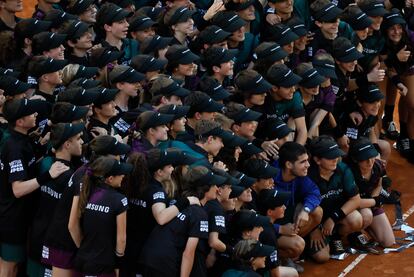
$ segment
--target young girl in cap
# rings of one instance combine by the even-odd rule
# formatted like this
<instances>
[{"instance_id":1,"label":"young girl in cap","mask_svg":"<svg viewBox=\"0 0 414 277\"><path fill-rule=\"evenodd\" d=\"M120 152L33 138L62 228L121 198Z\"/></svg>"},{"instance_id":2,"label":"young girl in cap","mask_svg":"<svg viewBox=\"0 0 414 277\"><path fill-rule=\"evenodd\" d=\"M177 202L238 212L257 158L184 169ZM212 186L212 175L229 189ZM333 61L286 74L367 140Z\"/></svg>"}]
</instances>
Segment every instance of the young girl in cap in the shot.
<instances>
[{"instance_id":1,"label":"young girl in cap","mask_svg":"<svg viewBox=\"0 0 414 277\"><path fill-rule=\"evenodd\" d=\"M164 226L158 226L153 230L142 251L140 260L145 266L145 272L144 276L177 276L179 273L183 276L201 276L207 276L205 261L207 255L205 246L208 236L208 217L203 208L197 205L190 205L179 214L174 219ZM217 191L217 185L223 184L226 180L225 178L214 174L208 169L202 166L197 166L189 170L185 176L185 183L183 196L194 196L200 200L201 205L205 205L207 201L216 199Z\"/></svg>"},{"instance_id":2,"label":"young girl in cap","mask_svg":"<svg viewBox=\"0 0 414 277\"><path fill-rule=\"evenodd\" d=\"M128 160L134 167L133 171L127 177L124 188L129 201L130 207L127 218L127 244L125 262L121 272L129 276L134 276L138 273L143 274L143 266L136 264L144 244L154 227L158 225L166 225L188 206L199 202L195 197L180 197L178 185L171 175L175 166L187 164L185 160L185 154L180 151L172 149L160 150L155 148L148 151L146 156L141 153L136 153L131 155Z\"/></svg>"},{"instance_id":3,"label":"young girl in cap","mask_svg":"<svg viewBox=\"0 0 414 277\"><path fill-rule=\"evenodd\" d=\"M236 264L233 268L226 271L221 277L256 277L263 276L255 272L256 270L265 268L266 258L269 255L274 251L274 247L263 245L259 242L255 240L250 239L246 240L242 240L237 243L234 248L233 260L234 260Z\"/></svg>"},{"instance_id":4,"label":"young girl in cap","mask_svg":"<svg viewBox=\"0 0 414 277\"><path fill-rule=\"evenodd\" d=\"M52 271L46 267L44 263L41 263L42 257L45 257L45 250L43 246L47 231L62 195L66 188L69 180L74 170L72 161L72 157L80 157L82 153L82 146L83 142L81 138L82 131L84 128L84 124L59 123L52 126L51 130L50 139L54 155L50 155L42 159L38 167L39 169L37 174L40 175L49 169L54 162L59 161L70 169L57 178L48 182L41 182L39 205L35 212L34 220L32 222L29 234L29 256L27 270L28 276L36 276L38 271L44 274Z\"/></svg>"},{"instance_id":5,"label":"young girl in cap","mask_svg":"<svg viewBox=\"0 0 414 277\"><path fill-rule=\"evenodd\" d=\"M74 234L76 238L75 242L79 247L75 259L75 266L78 271L86 275L95 275L116 276L115 269L119 267L119 259L123 257L125 253L126 237L126 212L128 205L127 198L116 190L121 187L121 183L124 176L132 170L132 165L120 162L113 158L101 157L90 164L90 168L84 178L79 197L79 204L76 212L72 209L71 213L77 213L82 219L80 229L75 230Z\"/></svg>"},{"instance_id":6,"label":"young girl in cap","mask_svg":"<svg viewBox=\"0 0 414 277\"><path fill-rule=\"evenodd\" d=\"M385 164L382 160L378 159L379 154L372 143L366 138L360 138L351 145L349 155L348 163L355 177L355 180L360 192L361 197L360 212L363 216L364 220L364 224L363 228L383 247L391 247L395 242L394 234L390 223L382 207L383 199L381 195L383 177L386 175ZM362 234L360 232L354 237L357 238Z\"/></svg>"},{"instance_id":7,"label":"young girl in cap","mask_svg":"<svg viewBox=\"0 0 414 277\"><path fill-rule=\"evenodd\" d=\"M77 238L74 229L80 230L80 219L78 211L79 193L81 185L91 162L102 156L119 159L121 155L126 155L130 149L128 145L118 142L114 137L103 135L94 139L84 146L85 152L85 157L89 162L78 168L71 177L66 188L62 194L61 199L56 207L56 210L50 224L46 235L43 249L49 253L48 257L42 259L42 262L52 266L53 274L70 277L74 271L74 259L76 251L79 246L80 238ZM73 234L74 240L70 235ZM71 210L73 210L71 219Z\"/></svg>"}]
</instances>

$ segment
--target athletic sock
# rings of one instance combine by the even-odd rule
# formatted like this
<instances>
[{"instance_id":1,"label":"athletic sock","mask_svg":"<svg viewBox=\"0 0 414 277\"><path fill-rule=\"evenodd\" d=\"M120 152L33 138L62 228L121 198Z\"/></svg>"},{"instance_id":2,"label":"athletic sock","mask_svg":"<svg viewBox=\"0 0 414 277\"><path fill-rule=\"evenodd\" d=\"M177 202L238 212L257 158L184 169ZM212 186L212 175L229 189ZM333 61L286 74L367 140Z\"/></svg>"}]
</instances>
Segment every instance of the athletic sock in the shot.
<instances>
[{"instance_id":1,"label":"athletic sock","mask_svg":"<svg viewBox=\"0 0 414 277\"><path fill-rule=\"evenodd\" d=\"M408 137L407 125L406 122L404 122L400 121L400 134L399 139L403 139Z\"/></svg>"},{"instance_id":2,"label":"athletic sock","mask_svg":"<svg viewBox=\"0 0 414 277\"><path fill-rule=\"evenodd\" d=\"M395 105L385 105L384 109L384 113L383 122L387 124L393 121L393 116ZM389 126L384 126L384 128L387 128Z\"/></svg>"}]
</instances>

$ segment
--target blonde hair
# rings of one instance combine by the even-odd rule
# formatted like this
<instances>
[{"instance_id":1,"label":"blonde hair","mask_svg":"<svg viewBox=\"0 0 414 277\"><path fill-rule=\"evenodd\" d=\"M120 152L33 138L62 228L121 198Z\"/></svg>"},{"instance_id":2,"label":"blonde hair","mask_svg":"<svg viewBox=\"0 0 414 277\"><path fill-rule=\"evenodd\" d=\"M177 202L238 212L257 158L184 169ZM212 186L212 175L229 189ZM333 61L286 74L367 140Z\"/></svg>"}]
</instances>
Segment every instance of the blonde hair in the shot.
<instances>
[{"instance_id":1,"label":"blonde hair","mask_svg":"<svg viewBox=\"0 0 414 277\"><path fill-rule=\"evenodd\" d=\"M62 77L63 85L67 86L69 84L73 81L75 76L79 69L80 65L78 64L69 64L65 66L62 71Z\"/></svg>"}]
</instances>

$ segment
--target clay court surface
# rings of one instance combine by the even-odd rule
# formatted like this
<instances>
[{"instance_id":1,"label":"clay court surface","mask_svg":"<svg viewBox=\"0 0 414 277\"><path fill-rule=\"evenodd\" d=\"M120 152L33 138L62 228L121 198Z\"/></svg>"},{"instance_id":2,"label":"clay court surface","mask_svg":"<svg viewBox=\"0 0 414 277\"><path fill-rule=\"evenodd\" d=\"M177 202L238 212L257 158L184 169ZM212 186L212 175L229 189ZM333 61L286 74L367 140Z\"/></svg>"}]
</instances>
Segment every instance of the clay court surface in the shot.
<instances>
[{"instance_id":1,"label":"clay court surface","mask_svg":"<svg viewBox=\"0 0 414 277\"><path fill-rule=\"evenodd\" d=\"M301 274L300 277L321 276L325 277L336 276L359 276L370 277L391 276L414 277L414 247L407 249L400 253L394 253L379 255L361 255L357 254L348 256L345 260L341 261L332 260L328 263L323 265L318 265L311 262L304 263L305 273ZM402 192L402 209L407 217L406 221L409 225L414 227L414 215L410 215L414 212L414 165L407 163L405 159L400 158L399 154L394 149L392 155L387 167L388 174L393 180L393 188ZM25 11L18 16L25 17L29 17L32 15L36 1L30 0L24 0ZM395 217L394 205L386 205L385 209L392 224ZM396 237L402 237L406 234L402 232L396 232Z\"/></svg>"}]
</instances>

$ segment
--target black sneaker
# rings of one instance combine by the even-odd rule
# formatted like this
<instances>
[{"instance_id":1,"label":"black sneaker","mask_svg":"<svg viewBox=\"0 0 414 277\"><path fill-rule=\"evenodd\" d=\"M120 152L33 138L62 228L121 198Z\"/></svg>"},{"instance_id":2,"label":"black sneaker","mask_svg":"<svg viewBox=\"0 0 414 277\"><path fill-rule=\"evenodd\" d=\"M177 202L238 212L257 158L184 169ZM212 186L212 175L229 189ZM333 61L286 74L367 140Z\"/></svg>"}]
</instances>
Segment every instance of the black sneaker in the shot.
<instances>
[{"instance_id":1,"label":"black sneaker","mask_svg":"<svg viewBox=\"0 0 414 277\"><path fill-rule=\"evenodd\" d=\"M385 134L387 138L391 140L395 140L398 139L399 135L399 133L394 122L389 122L388 124L383 127L387 127L383 130L385 130Z\"/></svg>"},{"instance_id":2,"label":"black sneaker","mask_svg":"<svg viewBox=\"0 0 414 277\"><path fill-rule=\"evenodd\" d=\"M404 138L402 139L397 139L396 144L396 148L400 153L403 157L407 158L409 156L410 152L410 140L408 138Z\"/></svg>"},{"instance_id":3,"label":"black sneaker","mask_svg":"<svg viewBox=\"0 0 414 277\"><path fill-rule=\"evenodd\" d=\"M332 239L330 242L330 251L331 255L340 255L344 253L345 253L345 249L343 245L343 243L341 239Z\"/></svg>"},{"instance_id":4,"label":"black sneaker","mask_svg":"<svg viewBox=\"0 0 414 277\"><path fill-rule=\"evenodd\" d=\"M383 203L386 204L395 204L400 202L400 198L401 194L400 192L395 190L391 190L391 192L386 191L385 189L381 189L380 194L383 198Z\"/></svg>"},{"instance_id":5,"label":"black sneaker","mask_svg":"<svg viewBox=\"0 0 414 277\"><path fill-rule=\"evenodd\" d=\"M361 252L365 253L369 253L378 255L382 253L374 247L376 246L375 242L369 242L368 238L363 234L360 232L356 232L349 235L348 236L348 240L350 244L351 247Z\"/></svg>"}]
</instances>

